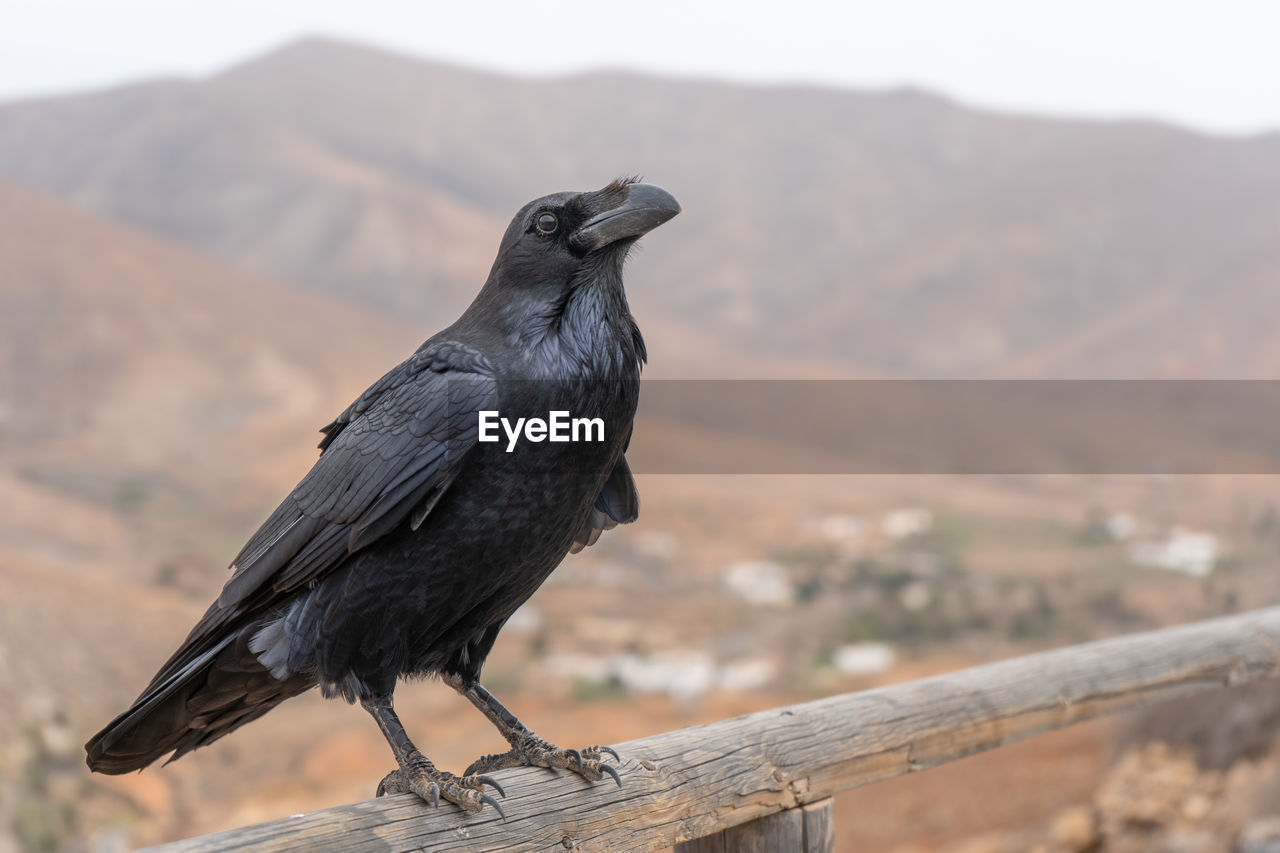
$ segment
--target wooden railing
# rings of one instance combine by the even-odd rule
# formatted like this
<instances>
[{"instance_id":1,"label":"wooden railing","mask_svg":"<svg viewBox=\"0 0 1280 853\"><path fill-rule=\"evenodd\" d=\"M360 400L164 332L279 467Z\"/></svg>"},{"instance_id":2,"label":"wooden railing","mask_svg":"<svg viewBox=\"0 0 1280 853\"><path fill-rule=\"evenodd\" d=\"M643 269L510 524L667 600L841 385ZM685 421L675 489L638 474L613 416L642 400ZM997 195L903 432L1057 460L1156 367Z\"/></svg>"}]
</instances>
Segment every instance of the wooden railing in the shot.
<instances>
[{"instance_id":1,"label":"wooden railing","mask_svg":"<svg viewBox=\"0 0 1280 853\"><path fill-rule=\"evenodd\" d=\"M409 794L322 810L152 848L173 853L233 850L310 851L648 851L676 845L679 853L750 850L829 851L833 846L831 796L840 791L938 765L1029 736L1140 705L1280 675L1280 607L1183 626L1109 639L984 665L930 678L798 704L618 744L623 788L539 769L522 768L497 775L507 792L505 821L489 809L473 817L445 803L435 809Z\"/></svg>"}]
</instances>

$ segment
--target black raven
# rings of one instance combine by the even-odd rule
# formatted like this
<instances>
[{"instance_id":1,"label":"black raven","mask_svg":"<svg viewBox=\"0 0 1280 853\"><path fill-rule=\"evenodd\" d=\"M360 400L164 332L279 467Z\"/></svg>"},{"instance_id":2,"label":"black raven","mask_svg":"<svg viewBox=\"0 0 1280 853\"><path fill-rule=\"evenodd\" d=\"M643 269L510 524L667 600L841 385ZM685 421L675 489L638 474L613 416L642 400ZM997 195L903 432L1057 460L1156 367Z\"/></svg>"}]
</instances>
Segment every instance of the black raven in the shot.
<instances>
[{"instance_id":1,"label":"black raven","mask_svg":"<svg viewBox=\"0 0 1280 853\"><path fill-rule=\"evenodd\" d=\"M443 797L472 812L495 803L483 785L501 789L485 772L520 765L570 769L594 781L618 773L601 759L611 748L560 749L537 737L478 683L482 665L504 623L569 553L595 542L602 530L636 519L639 499L625 458L646 350L623 291L623 259L639 237L679 213L679 204L665 189L631 180L616 180L597 192L553 194L525 205L508 226L486 283L461 317L376 382L322 431L321 454L315 465L242 549L221 594L132 706L86 743L88 766L115 775L142 768L171 751L173 759L214 741L311 687L363 704L379 725L400 766L381 782L377 793L412 791L431 803ZM510 743L510 751L477 759L461 777L437 769L411 742L391 705L399 677L438 675L486 715ZM602 441L482 443L479 412L518 416L557 411L604 421Z\"/></svg>"}]
</instances>

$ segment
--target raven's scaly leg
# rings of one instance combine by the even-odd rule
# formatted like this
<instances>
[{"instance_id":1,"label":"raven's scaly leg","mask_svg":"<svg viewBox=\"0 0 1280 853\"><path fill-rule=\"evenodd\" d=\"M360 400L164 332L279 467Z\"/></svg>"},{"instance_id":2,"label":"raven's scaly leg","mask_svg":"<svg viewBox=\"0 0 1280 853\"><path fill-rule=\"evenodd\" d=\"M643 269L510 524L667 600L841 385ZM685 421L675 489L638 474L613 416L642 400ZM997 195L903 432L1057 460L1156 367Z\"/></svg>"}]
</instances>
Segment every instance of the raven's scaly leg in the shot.
<instances>
[{"instance_id":1,"label":"raven's scaly leg","mask_svg":"<svg viewBox=\"0 0 1280 853\"><path fill-rule=\"evenodd\" d=\"M487 802L505 818L499 804L482 790L485 784L492 786L500 795L505 796L500 785L489 777L466 774L461 778L439 770L412 743L393 709L390 696L364 699L361 704L374 718L391 748L399 765L399 769L391 772L379 784L376 795L380 797L388 793L415 793L423 800L437 806L441 796L470 812L479 812Z\"/></svg>"},{"instance_id":2,"label":"raven's scaly leg","mask_svg":"<svg viewBox=\"0 0 1280 853\"><path fill-rule=\"evenodd\" d=\"M459 675L446 673L442 677L443 681L465 697L489 719L513 747L508 752L483 756L471 764L466 771L467 776L518 766L532 766L567 769L578 773L589 780L596 781L609 774L621 788L621 779L614 768L600 760L603 754L610 754L616 760L620 760L616 751L606 746L592 746L581 750L558 748L539 737L525 726L486 689L478 683L468 683Z\"/></svg>"}]
</instances>

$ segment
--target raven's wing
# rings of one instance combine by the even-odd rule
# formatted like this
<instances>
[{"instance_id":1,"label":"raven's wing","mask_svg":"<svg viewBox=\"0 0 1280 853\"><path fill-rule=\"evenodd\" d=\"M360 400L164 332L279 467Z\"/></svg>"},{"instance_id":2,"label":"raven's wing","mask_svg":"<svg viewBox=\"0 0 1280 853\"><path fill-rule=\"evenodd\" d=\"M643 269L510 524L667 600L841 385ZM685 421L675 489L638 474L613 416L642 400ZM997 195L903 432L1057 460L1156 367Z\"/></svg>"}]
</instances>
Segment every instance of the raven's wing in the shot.
<instances>
[{"instance_id":1,"label":"raven's wing","mask_svg":"<svg viewBox=\"0 0 1280 853\"><path fill-rule=\"evenodd\" d=\"M370 408L372 404L388 390L402 385L421 369L425 360L440 361L442 356L451 357L450 361L459 362L466 359L459 357L468 349L460 345L450 343L438 344L428 341L415 354L392 369L366 390L329 424L319 429L324 436L317 446L323 453L346 426ZM487 366L479 365L474 368L467 368L455 363L455 368L463 371L478 372L487 370Z\"/></svg>"},{"instance_id":2,"label":"raven's wing","mask_svg":"<svg viewBox=\"0 0 1280 853\"><path fill-rule=\"evenodd\" d=\"M232 565L234 572L217 600L153 680L149 691L224 640L227 629L278 607L299 591L336 568L346 557L404 523L419 526L456 477L465 456L477 440L479 409L496 409L496 389L492 369L482 354L461 344L450 342L423 348L376 383L323 430L322 453L314 466L243 548Z\"/></svg>"},{"instance_id":3,"label":"raven's wing","mask_svg":"<svg viewBox=\"0 0 1280 853\"><path fill-rule=\"evenodd\" d=\"M174 758L222 736L315 684L308 675L277 679L263 667L251 647L250 627L257 620L277 614L298 592L336 568L350 554L402 524L419 525L454 480L478 434L477 410L497 407L493 371L480 353L458 343L429 343L408 360L390 371L326 428L320 459L242 550L222 594L131 707L85 744L90 769L114 774L139 769L172 750Z\"/></svg>"},{"instance_id":4,"label":"raven's wing","mask_svg":"<svg viewBox=\"0 0 1280 853\"><path fill-rule=\"evenodd\" d=\"M595 543L603 532L621 524L631 523L638 517L639 505L638 492L624 454L618 461L597 498L586 520L576 535L570 553L576 553Z\"/></svg>"}]
</instances>

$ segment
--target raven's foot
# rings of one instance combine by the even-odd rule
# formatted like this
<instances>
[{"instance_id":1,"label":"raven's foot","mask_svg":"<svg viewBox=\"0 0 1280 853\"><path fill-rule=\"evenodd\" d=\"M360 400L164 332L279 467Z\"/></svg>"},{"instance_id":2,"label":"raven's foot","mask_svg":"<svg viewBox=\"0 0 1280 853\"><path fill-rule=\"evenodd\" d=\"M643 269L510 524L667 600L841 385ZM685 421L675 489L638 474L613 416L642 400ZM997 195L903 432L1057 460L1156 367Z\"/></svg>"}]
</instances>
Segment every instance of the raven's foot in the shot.
<instances>
[{"instance_id":1,"label":"raven's foot","mask_svg":"<svg viewBox=\"0 0 1280 853\"><path fill-rule=\"evenodd\" d=\"M388 774L378 785L376 796L381 797L387 794L414 793L427 803L438 806L441 797L469 812L480 812L486 804L490 805L505 819L504 814L497 801L484 792L484 786L489 785L501 796L505 797L505 793L499 784L487 776L468 773L461 778L447 772L440 771L422 755L412 756L401 768Z\"/></svg>"},{"instance_id":2,"label":"raven's foot","mask_svg":"<svg viewBox=\"0 0 1280 853\"><path fill-rule=\"evenodd\" d=\"M558 748L530 732L521 737L508 752L482 756L470 765L466 771L468 777L510 767L527 766L570 770L592 781L598 781L609 775L620 788L623 784L616 769L600 759L606 753L620 761L618 753L609 746L592 746L581 750Z\"/></svg>"}]
</instances>

